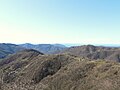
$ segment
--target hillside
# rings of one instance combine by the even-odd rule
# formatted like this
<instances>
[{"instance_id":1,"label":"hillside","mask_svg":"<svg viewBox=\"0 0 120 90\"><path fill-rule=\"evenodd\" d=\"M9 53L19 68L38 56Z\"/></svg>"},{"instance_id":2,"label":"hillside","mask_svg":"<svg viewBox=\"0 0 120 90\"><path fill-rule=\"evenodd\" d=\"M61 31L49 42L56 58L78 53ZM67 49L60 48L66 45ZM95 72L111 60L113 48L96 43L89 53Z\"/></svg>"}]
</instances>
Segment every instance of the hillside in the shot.
<instances>
[{"instance_id":1,"label":"hillside","mask_svg":"<svg viewBox=\"0 0 120 90\"><path fill-rule=\"evenodd\" d=\"M120 64L115 62L109 61L105 61L101 60L97 61L92 61L89 59L88 59L67 54L45 55L42 53L32 49L28 50L25 50L12 55L0 62L0 89L3 90L119 90L120 86Z\"/></svg>"},{"instance_id":2,"label":"hillside","mask_svg":"<svg viewBox=\"0 0 120 90\"><path fill-rule=\"evenodd\" d=\"M19 51L26 49L34 49L46 54L54 54L59 52L65 49L66 47L64 45L58 44L52 44L54 45L50 44L40 44L36 45L30 44L28 43L19 45L7 43L0 43L0 59L4 58L11 54L13 54Z\"/></svg>"},{"instance_id":3,"label":"hillside","mask_svg":"<svg viewBox=\"0 0 120 90\"><path fill-rule=\"evenodd\" d=\"M85 45L81 46L77 46L68 48L62 51L61 53L69 53L69 54L81 57L86 57L90 59L97 59L95 60L99 59L103 59L112 60L119 62L120 62L120 48L116 47L106 47L98 46L88 45Z\"/></svg>"},{"instance_id":4,"label":"hillside","mask_svg":"<svg viewBox=\"0 0 120 90\"><path fill-rule=\"evenodd\" d=\"M61 44L39 44L33 45L35 44L25 43L27 44L23 44L19 45L27 49L34 49L39 51L45 54L54 54L59 52L65 49L66 48L68 48Z\"/></svg>"},{"instance_id":5,"label":"hillside","mask_svg":"<svg viewBox=\"0 0 120 90\"><path fill-rule=\"evenodd\" d=\"M24 49L24 48L14 44L4 43L0 43L0 58L4 58L10 54L11 54L15 53Z\"/></svg>"}]
</instances>

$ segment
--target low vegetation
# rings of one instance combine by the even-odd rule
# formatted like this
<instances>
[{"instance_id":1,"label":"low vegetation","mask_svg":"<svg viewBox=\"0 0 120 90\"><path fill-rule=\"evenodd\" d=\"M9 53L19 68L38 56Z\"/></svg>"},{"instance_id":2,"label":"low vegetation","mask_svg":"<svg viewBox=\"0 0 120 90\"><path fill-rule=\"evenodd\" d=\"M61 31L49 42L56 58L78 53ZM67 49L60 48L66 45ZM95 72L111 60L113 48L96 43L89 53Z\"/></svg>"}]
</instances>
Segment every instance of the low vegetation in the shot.
<instances>
[{"instance_id":1,"label":"low vegetation","mask_svg":"<svg viewBox=\"0 0 120 90\"><path fill-rule=\"evenodd\" d=\"M31 50L26 50L22 51L10 56L2 61L1 63L0 61L0 85L1 90L119 90L120 86L120 64L116 62L111 61L99 60L92 60L87 58L81 57L77 57L73 55L66 54L46 55L35 50Z\"/></svg>"}]
</instances>

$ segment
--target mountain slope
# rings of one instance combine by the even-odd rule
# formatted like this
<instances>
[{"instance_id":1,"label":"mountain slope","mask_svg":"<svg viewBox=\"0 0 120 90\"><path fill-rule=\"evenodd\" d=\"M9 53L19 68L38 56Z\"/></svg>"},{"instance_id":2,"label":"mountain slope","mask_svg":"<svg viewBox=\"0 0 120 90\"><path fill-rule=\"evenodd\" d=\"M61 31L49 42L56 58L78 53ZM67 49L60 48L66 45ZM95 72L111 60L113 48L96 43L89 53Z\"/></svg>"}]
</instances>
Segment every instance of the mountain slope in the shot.
<instances>
[{"instance_id":1,"label":"mountain slope","mask_svg":"<svg viewBox=\"0 0 120 90\"><path fill-rule=\"evenodd\" d=\"M115 47L117 48L113 47L115 48L111 47L105 47L99 46L87 45L83 45L85 46L81 46L71 47L67 49L66 49L60 53L67 53L77 56L82 57L86 57L90 59L105 59L117 61L119 62L120 60L120 48Z\"/></svg>"},{"instance_id":2,"label":"mountain slope","mask_svg":"<svg viewBox=\"0 0 120 90\"><path fill-rule=\"evenodd\" d=\"M9 55L10 54L12 54L19 51L23 50L24 48L14 44L2 43L0 43L0 58L3 58Z\"/></svg>"},{"instance_id":3,"label":"mountain slope","mask_svg":"<svg viewBox=\"0 0 120 90\"><path fill-rule=\"evenodd\" d=\"M34 49L39 51L45 54L54 54L63 50L66 48L64 45L58 44L37 44L37 45L26 43L27 44L23 44L19 45L27 49Z\"/></svg>"},{"instance_id":4,"label":"mountain slope","mask_svg":"<svg viewBox=\"0 0 120 90\"><path fill-rule=\"evenodd\" d=\"M88 59L84 58L77 57L72 55L65 54L51 55L45 55L35 50L33 50L29 49L31 50L26 50L22 51L10 56L2 61L1 63L0 61L0 86L1 90L119 90L120 86L120 64L115 62L107 61L99 60L101 61L92 61Z\"/></svg>"}]
</instances>

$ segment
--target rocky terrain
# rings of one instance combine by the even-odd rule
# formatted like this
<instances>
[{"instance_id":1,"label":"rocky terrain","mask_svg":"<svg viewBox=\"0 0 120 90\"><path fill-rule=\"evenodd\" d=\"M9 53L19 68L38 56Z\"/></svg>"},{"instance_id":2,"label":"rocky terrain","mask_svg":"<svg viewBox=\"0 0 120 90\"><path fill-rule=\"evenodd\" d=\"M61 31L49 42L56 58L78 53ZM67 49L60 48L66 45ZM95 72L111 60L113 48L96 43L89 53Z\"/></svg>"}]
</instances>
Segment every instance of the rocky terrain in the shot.
<instances>
[{"instance_id":1,"label":"rocky terrain","mask_svg":"<svg viewBox=\"0 0 120 90\"><path fill-rule=\"evenodd\" d=\"M0 89L3 90L119 90L120 86L120 64L116 62L104 60L97 60L95 61L87 58L74 56L74 55L67 54L63 54L45 55L38 51L31 49L27 49L29 50L24 50L17 53L9 56L0 62Z\"/></svg>"},{"instance_id":2,"label":"rocky terrain","mask_svg":"<svg viewBox=\"0 0 120 90\"><path fill-rule=\"evenodd\" d=\"M108 47L98 46L88 45L85 45L81 46L77 46L68 48L62 51L61 53L66 53L77 56L82 57L86 57L87 58L96 60L99 59L111 60L115 61L120 62L120 48L118 47Z\"/></svg>"}]
</instances>

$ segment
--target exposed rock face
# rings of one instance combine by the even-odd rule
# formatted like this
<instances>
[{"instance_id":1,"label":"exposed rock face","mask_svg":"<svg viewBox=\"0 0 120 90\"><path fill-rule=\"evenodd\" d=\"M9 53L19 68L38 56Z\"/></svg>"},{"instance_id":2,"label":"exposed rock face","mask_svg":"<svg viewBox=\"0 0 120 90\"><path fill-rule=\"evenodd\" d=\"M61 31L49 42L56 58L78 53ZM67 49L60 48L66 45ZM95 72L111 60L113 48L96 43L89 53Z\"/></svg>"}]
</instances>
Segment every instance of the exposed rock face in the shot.
<instances>
[{"instance_id":1,"label":"exposed rock face","mask_svg":"<svg viewBox=\"0 0 120 90\"><path fill-rule=\"evenodd\" d=\"M69 48L61 52L62 53L69 53L69 54L81 57L86 57L90 59L105 59L117 61L119 62L120 60L119 55L120 57L120 48L105 47L97 46L89 45L86 45L82 46L78 46Z\"/></svg>"},{"instance_id":2,"label":"exposed rock face","mask_svg":"<svg viewBox=\"0 0 120 90\"><path fill-rule=\"evenodd\" d=\"M3 90L119 90L120 86L120 64L116 62L108 61L102 61L104 60L96 61L91 61L90 59L82 58L71 55L66 54L50 55L45 55L35 50L29 49L31 50L25 50L12 55L0 62L0 89Z\"/></svg>"}]
</instances>

